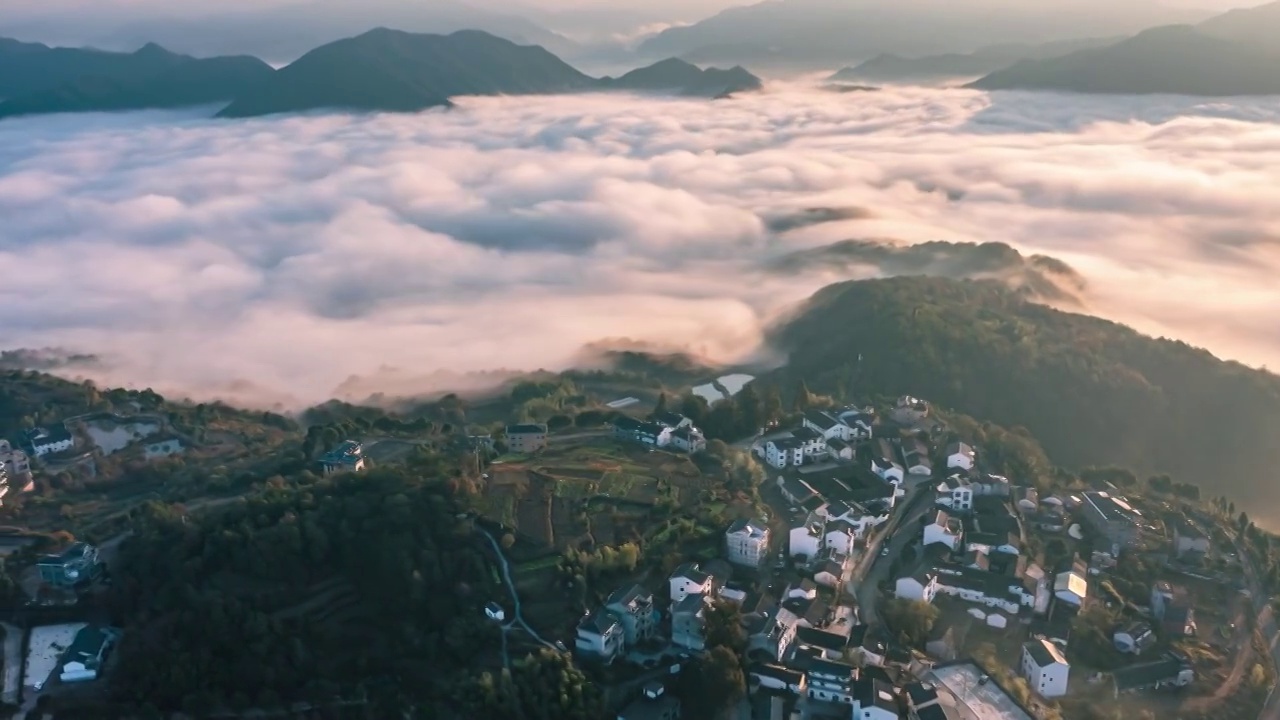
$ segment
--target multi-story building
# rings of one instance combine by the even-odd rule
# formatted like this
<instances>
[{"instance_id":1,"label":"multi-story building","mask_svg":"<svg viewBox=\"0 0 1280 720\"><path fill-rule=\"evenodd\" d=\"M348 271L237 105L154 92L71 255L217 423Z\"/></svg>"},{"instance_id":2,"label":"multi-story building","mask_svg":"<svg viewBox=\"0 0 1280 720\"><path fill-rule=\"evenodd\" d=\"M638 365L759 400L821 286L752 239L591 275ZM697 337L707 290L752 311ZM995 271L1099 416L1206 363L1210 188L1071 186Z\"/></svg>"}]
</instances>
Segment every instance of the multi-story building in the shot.
<instances>
[{"instance_id":1,"label":"multi-story building","mask_svg":"<svg viewBox=\"0 0 1280 720\"><path fill-rule=\"evenodd\" d=\"M34 428L26 433L33 454L39 458L49 454L67 451L74 447L74 439L63 423L46 428Z\"/></svg>"},{"instance_id":2,"label":"multi-story building","mask_svg":"<svg viewBox=\"0 0 1280 720\"><path fill-rule=\"evenodd\" d=\"M712 588L713 578L696 563L691 562L680 565L669 578L670 594L670 599L673 604L679 603L687 596L692 594L703 595L710 595Z\"/></svg>"},{"instance_id":3,"label":"multi-story building","mask_svg":"<svg viewBox=\"0 0 1280 720\"><path fill-rule=\"evenodd\" d=\"M707 596L699 594L688 594L681 600L673 605L671 609L672 617L672 644L691 650L700 651L705 649L705 614L707 605L706 600Z\"/></svg>"},{"instance_id":4,"label":"multi-story building","mask_svg":"<svg viewBox=\"0 0 1280 720\"><path fill-rule=\"evenodd\" d=\"M653 596L639 585L633 585L614 592L607 600L605 607L615 613L622 622L627 647L631 647L641 641L651 638L655 632L657 621Z\"/></svg>"},{"instance_id":5,"label":"multi-story building","mask_svg":"<svg viewBox=\"0 0 1280 720\"><path fill-rule=\"evenodd\" d=\"M791 437L785 437L768 440L765 445L765 457L767 464L780 469L790 466L798 466L803 464L805 455L804 450L804 444L801 440Z\"/></svg>"},{"instance_id":6,"label":"multi-story building","mask_svg":"<svg viewBox=\"0 0 1280 720\"><path fill-rule=\"evenodd\" d=\"M1056 645L1043 637L1038 637L1023 644L1021 668L1023 675L1032 690L1047 698L1059 697L1067 693L1070 666Z\"/></svg>"},{"instance_id":7,"label":"multi-story building","mask_svg":"<svg viewBox=\"0 0 1280 720\"><path fill-rule=\"evenodd\" d=\"M767 560L769 553L770 532L768 527L763 521L755 519L740 519L732 524L726 532L726 546L727 558L731 563L752 567L757 567Z\"/></svg>"},{"instance_id":8,"label":"multi-story building","mask_svg":"<svg viewBox=\"0 0 1280 720\"><path fill-rule=\"evenodd\" d=\"M610 610L598 608L582 619L577 626L575 648L580 654L610 662L621 653L625 645L625 632L619 617Z\"/></svg>"},{"instance_id":9,"label":"multi-story building","mask_svg":"<svg viewBox=\"0 0 1280 720\"><path fill-rule=\"evenodd\" d=\"M505 438L509 453L533 453L545 448L547 441L548 427L544 424L517 424L505 426Z\"/></svg>"}]
</instances>

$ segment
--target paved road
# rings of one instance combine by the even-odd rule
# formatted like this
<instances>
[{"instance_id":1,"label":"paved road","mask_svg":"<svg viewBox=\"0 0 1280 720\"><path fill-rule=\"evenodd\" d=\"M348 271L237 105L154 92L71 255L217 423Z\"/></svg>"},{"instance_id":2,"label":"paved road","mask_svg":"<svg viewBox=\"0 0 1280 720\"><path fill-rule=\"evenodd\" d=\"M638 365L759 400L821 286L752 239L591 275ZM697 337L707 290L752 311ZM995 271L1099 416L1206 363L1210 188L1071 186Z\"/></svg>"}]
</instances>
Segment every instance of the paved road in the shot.
<instances>
[{"instance_id":1,"label":"paved road","mask_svg":"<svg viewBox=\"0 0 1280 720\"><path fill-rule=\"evenodd\" d=\"M932 506L927 500L932 494L929 490L931 482L921 481L910 489L883 530L868 543L867 551L871 564L870 568L861 568L862 578L856 574L849 584L849 591L857 599L861 621L871 625L877 622L876 608L879 592L879 583L886 579L891 565L899 556L904 548L916 535L919 521ZM890 550L889 556L880 556L881 545L887 537Z\"/></svg>"},{"instance_id":2,"label":"paved road","mask_svg":"<svg viewBox=\"0 0 1280 720\"><path fill-rule=\"evenodd\" d=\"M19 687L22 680L21 675L23 661L22 652L22 629L6 623L3 625L5 633L4 646L4 679L3 692L0 696L6 704L16 704Z\"/></svg>"},{"instance_id":3,"label":"paved road","mask_svg":"<svg viewBox=\"0 0 1280 720\"><path fill-rule=\"evenodd\" d=\"M500 545L492 534L482 528L477 528L486 537L493 548L501 566L503 579L512 597L512 618L502 626L502 637L504 664L509 667L509 655L507 649L507 633L514 627L518 627L526 632L539 643L553 650L559 650L554 644L544 639L526 623L521 614L521 602L511 577L509 563L502 551Z\"/></svg>"}]
</instances>

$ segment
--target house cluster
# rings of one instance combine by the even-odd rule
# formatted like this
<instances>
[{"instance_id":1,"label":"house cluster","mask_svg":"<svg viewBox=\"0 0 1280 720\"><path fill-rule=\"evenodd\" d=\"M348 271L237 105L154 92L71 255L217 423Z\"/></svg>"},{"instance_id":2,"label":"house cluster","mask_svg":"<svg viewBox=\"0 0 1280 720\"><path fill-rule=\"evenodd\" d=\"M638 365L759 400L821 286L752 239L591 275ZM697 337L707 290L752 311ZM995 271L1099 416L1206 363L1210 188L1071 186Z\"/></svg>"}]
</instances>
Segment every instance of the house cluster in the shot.
<instances>
[{"instance_id":1,"label":"house cluster","mask_svg":"<svg viewBox=\"0 0 1280 720\"><path fill-rule=\"evenodd\" d=\"M71 433L62 422L48 427L36 427L26 431L25 438L32 455L39 457L71 450L74 446L74 439Z\"/></svg>"},{"instance_id":2,"label":"house cluster","mask_svg":"<svg viewBox=\"0 0 1280 720\"><path fill-rule=\"evenodd\" d=\"M626 415L619 415L613 423L614 435L620 441L635 443L654 448L659 448L688 453L695 453L706 449L706 439L702 431L694 426L691 419L677 413L658 412L645 421Z\"/></svg>"},{"instance_id":3,"label":"house cluster","mask_svg":"<svg viewBox=\"0 0 1280 720\"><path fill-rule=\"evenodd\" d=\"M967 511L960 515L947 507L939 507L928 516L922 530L922 552L916 570L895 580L895 594L900 598L930 602L942 594L1013 615L1025 610L1042 614L1047 611L1051 598L1051 581L1042 564L1024 554L1019 520L999 497L985 496L966 496ZM1006 620L994 615L988 618L989 624L998 625Z\"/></svg>"},{"instance_id":4,"label":"house cluster","mask_svg":"<svg viewBox=\"0 0 1280 720\"><path fill-rule=\"evenodd\" d=\"M871 409L846 408L838 411L811 410L804 413L800 427L787 434L770 438L757 447L757 452L770 466L781 469L830 460L839 461L853 461L855 457L855 442L872 438L875 416Z\"/></svg>"},{"instance_id":5,"label":"house cluster","mask_svg":"<svg viewBox=\"0 0 1280 720\"><path fill-rule=\"evenodd\" d=\"M777 483L782 496L796 507L798 522L792 527L790 555L812 556L814 527L820 525L823 538L818 547L833 547L847 553L853 549L852 539L864 538L870 529L887 521L899 495L898 487L858 465L846 464L827 468L815 468L810 471L778 476Z\"/></svg>"}]
</instances>

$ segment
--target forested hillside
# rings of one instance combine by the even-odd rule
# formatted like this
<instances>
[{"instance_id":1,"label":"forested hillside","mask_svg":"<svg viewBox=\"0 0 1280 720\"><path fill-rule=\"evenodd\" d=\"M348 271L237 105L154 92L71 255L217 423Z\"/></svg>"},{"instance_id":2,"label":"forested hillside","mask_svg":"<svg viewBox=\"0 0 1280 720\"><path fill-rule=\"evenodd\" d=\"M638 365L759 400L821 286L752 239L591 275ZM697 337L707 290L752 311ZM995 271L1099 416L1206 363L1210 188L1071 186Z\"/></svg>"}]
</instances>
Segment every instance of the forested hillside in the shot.
<instances>
[{"instance_id":1,"label":"forested hillside","mask_svg":"<svg viewBox=\"0 0 1280 720\"><path fill-rule=\"evenodd\" d=\"M199 716L220 710L281 709L299 701L343 712L343 717L511 718L589 720L599 717L598 698L581 673L556 652L515 659L510 672L480 673L478 666L500 664L500 633L480 610L485 601L506 599L477 534L454 504L444 480L422 480L405 471L380 471L310 482L301 476L218 513L185 516L180 509L153 504L135 518L135 535L122 548L114 587L118 612L129 628L119 649L119 666L113 681L117 707L136 707L151 712L184 709Z\"/></svg>"},{"instance_id":2,"label":"forested hillside","mask_svg":"<svg viewBox=\"0 0 1280 720\"><path fill-rule=\"evenodd\" d=\"M1118 324L1030 303L996 283L923 278L899 278L836 284L817 292L798 316L776 330L773 342L790 353L789 364L778 373L785 383L804 379L815 392L852 394L857 397L911 393L975 417L1012 428L1024 426L1039 440L1053 461L1068 467L1116 465L1144 473L1163 473L1200 485L1208 496L1224 492L1238 503L1259 503L1258 515L1265 517L1265 508L1280 505L1276 468L1280 466L1280 377L1230 362L1180 342L1149 338Z\"/></svg>"}]
</instances>

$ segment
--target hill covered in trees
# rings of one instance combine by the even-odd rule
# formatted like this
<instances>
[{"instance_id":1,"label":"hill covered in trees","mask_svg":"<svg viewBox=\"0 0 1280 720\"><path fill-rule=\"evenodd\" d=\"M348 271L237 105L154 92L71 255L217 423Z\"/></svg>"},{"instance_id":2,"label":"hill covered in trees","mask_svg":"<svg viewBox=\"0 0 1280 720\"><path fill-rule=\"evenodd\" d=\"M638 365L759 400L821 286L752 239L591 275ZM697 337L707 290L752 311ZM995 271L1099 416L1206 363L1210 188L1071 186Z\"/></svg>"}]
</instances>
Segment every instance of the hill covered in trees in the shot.
<instances>
[{"instance_id":1,"label":"hill covered in trees","mask_svg":"<svg viewBox=\"0 0 1280 720\"><path fill-rule=\"evenodd\" d=\"M376 471L319 480L304 475L275 482L264 492L219 512L189 515L177 507L154 504L135 514L135 535L122 546L113 587L116 611L126 625L113 682L113 710L135 709L151 715L181 709L202 717L216 711L280 710L300 702L348 717L510 718L592 720L601 717L598 693L563 654L548 652L514 657L510 669L501 671L499 630L481 612L485 601L506 598L478 534L453 501L445 479L421 479L406 471Z\"/></svg>"},{"instance_id":2,"label":"hill covered in trees","mask_svg":"<svg viewBox=\"0 0 1280 720\"><path fill-rule=\"evenodd\" d=\"M1201 485L1207 496L1225 492L1241 505L1257 503L1259 518L1280 499L1275 481L1280 460L1280 377L1224 360L1184 343L1147 337L1116 323L1036 305L998 283L927 278L896 278L835 284L816 293L798 315L775 330L772 342L789 353L789 363L777 373L782 384L804 381L816 392L863 396L913 394L968 415L1011 428L1026 428L1042 445L1053 462L1067 467L1118 466Z\"/></svg>"}]
</instances>

